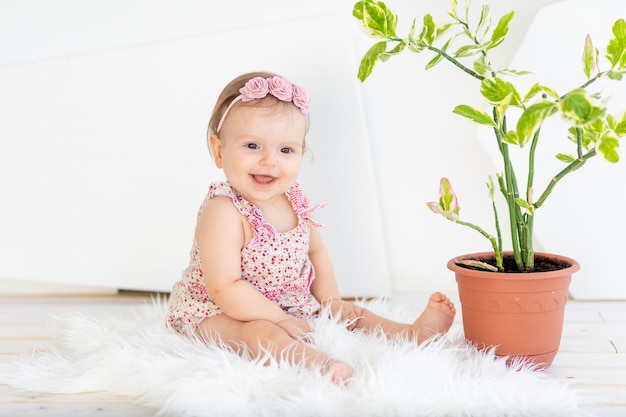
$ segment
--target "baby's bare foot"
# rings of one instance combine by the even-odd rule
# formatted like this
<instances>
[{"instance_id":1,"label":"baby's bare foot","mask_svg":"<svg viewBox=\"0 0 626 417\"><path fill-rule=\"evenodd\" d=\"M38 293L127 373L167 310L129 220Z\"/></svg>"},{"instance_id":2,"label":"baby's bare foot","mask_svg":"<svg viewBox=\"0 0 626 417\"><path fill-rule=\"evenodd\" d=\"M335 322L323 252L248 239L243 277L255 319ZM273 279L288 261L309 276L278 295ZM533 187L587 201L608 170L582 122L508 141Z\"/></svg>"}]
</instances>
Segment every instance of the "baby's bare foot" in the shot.
<instances>
[{"instance_id":1,"label":"baby's bare foot","mask_svg":"<svg viewBox=\"0 0 626 417\"><path fill-rule=\"evenodd\" d=\"M351 366L344 362L331 359L325 364L324 369L331 377L332 382L338 385L344 385L348 379L352 377L354 370Z\"/></svg>"},{"instance_id":2,"label":"baby's bare foot","mask_svg":"<svg viewBox=\"0 0 626 417\"><path fill-rule=\"evenodd\" d=\"M434 336L447 332L451 326L456 312L454 305L445 295L439 292L435 292L430 297L427 305L421 314L413 324L413 330L419 344L423 343Z\"/></svg>"}]
</instances>

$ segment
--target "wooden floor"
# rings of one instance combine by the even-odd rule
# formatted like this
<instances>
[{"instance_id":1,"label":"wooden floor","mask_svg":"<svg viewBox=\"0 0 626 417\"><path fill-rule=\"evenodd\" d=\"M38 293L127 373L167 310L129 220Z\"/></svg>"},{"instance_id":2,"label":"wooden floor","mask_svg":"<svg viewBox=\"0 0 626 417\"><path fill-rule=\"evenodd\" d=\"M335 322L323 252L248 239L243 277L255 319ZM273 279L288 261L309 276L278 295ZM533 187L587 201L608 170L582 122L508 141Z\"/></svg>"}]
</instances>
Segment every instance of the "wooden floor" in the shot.
<instances>
[{"instance_id":1,"label":"wooden floor","mask_svg":"<svg viewBox=\"0 0 626 417\"><path fill-rule=\"evenodd\" d=\"M595 398L582 405L592 416L605 417L626 417L626 302L582 302L570 301L567 306L565 327L560 351L548 373L555 378L571 382L574 387L588 390ZM121 293L116 295L94 296L62 296L0 296L0 361L10 361L15 355L35 349L45 349L51 338L50 315L67 312L116 311L130 309L151 299L151 294ZM17 391L0 381L0 417L11 416L69 416L73 415L122 416L142 417L155 415L155 410L132 403L134 399L104 394L58 395ZM423 295L395 297L392 301L399 302L422 300ZM460 325L458 317L455 325Z\"/></svg>"}]
</instances>

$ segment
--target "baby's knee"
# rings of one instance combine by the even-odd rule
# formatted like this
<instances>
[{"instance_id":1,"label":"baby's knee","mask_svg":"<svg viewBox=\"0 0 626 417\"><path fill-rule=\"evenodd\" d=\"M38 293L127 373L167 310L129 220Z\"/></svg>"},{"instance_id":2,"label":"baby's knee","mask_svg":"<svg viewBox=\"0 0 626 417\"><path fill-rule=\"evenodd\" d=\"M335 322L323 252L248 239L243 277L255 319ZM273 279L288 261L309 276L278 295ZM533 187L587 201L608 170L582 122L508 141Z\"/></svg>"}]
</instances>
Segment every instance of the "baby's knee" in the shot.
<instances>
[{"instance_id":1,"label":"baby's knee","mask_svg":"<svg viewBox=\"0 0 626 417\"><path fill-rule=\"evenodd\" d=\"M253 342L261 340L273 340L278 337L282 336L285 332L284 330L274 323L268 320L252 320L254 321L247 322L243 330L246 337L250 342Z\"/></svg>"}]
</instances>

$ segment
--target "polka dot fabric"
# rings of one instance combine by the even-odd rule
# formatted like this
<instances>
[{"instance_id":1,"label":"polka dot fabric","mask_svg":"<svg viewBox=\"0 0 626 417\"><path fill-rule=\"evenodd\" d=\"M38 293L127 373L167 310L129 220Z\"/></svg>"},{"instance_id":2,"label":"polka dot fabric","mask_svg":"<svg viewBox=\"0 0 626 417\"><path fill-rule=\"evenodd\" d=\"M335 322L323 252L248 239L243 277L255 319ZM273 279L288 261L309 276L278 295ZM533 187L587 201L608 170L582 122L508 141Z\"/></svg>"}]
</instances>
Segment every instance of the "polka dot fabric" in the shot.
<instances>
[{"instance_id":1,"label":"polka dot fabric","mask_svg":"<svg viewBox=\"0 0 626 417\"><path fill-rule=\"evenodd\" d=\"M271 225L265 222L261 210L247 200L226 182L217 182L210 185L208 194L197 213L199 217L207 201L216 196L228 196L242 215L246 216L254 231L254 236L246 247L241 250L241 278L247 281L268 298L276 303L287 313L302 318L310 317L319 311L320 305L310 292L310 286L315 277L314 269L308 257L308 251L311 226L316 227L322 226L310 218L307 214L324 205L311 206L308 199L297 183L287 191L287 195L299 220L298 225L290 231L277 233ZM201 320L221 313L220 309L207 293L202 272L198 245L194 237L188 268L183 271L181 279L174 284L169 303L168 324L179 333L192 336Z\"/></svg>"}]
</instances>

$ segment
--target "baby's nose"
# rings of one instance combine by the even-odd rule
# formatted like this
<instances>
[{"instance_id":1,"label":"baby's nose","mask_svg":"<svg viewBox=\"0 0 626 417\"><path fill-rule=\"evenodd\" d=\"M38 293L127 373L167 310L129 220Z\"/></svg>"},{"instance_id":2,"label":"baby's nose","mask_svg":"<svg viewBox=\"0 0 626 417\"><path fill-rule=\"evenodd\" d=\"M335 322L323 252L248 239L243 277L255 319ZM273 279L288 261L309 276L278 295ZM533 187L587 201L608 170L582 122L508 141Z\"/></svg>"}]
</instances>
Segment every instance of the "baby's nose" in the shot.
<instances>
[{"instance_id":1,"label":"baby's nose","mask_svg":"<svg viewBox=\"0 0 626 417\"><path fill-rule=\"evenodd\" d=\"M260 161L261 166L274 166L276 163L276 159L274 153L268 150L264 152Z\"/></svg>"}]
</instances>

